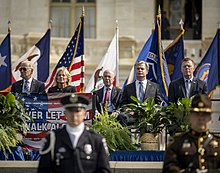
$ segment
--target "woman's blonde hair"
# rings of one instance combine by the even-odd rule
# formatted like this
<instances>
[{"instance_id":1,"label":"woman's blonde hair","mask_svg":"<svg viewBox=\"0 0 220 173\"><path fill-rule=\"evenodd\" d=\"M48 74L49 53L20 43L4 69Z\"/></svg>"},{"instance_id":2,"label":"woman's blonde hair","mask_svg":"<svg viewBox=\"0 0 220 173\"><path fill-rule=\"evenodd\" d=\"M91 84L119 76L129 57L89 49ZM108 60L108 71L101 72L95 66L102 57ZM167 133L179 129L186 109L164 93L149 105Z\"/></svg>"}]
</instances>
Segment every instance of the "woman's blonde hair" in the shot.
<instances>
[{"instance_id":1,"label":"woman's blonde hair","mask_svg":"<svg viewBox=\"0 0 220 173\"><path fill-rule=\"evenodd\" d=\"M64 72L64 73L67 77L67 86L71 85L71 76L68 70L63 66L59 68L58 67L55 77L54 86L57 86L57 76L59 72Z\"/></svg>"}]
</instances>

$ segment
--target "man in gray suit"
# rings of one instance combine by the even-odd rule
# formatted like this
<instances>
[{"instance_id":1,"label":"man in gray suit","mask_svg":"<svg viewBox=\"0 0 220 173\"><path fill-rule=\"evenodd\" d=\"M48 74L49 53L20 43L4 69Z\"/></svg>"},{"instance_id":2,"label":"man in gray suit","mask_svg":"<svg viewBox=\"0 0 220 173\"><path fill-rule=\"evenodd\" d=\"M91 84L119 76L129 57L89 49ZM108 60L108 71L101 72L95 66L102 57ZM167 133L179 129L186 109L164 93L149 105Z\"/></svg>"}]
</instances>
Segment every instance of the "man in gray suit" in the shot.
<instances>
[{"instance_id":1,"label":"man in gray suit","mask_svg":"<svg viewBox=\"0 0 220 173\"><path fill-rule=\"evenodd\" d=\"M122 97L120 106L124 106L125 104L134 103L134 102L131 98L131 96L135 96L139 101L143 102L145 99L154 97L155 101L155 103L159 104L163 101L159 87L159 85L146 79L149 69L149 66L147 62L143 61L140 61L135 64L136 80L132 83L126 86L125 86Z\"/></svg>"},{"instance_id":2,"label":"man in gray suit","mask_svg":"<svg viewBox=\"0 0 220 173\"><path fill-rule=\"evenodd\" d=\"M27 93L27 94L31 93L35 93L44 94L45 92L45 88L44 83L37 80L32 77L33 71L34 70L33 65L31 62L32 61L22 61L19 68L20 74L20 75L22 79L14 83L13 84L11 90L12 93Z\"/></svg>"},{"instance_id":3,"label":"man in gray suit","mask_svg":"<svg viewBox=\"0 0 220 173\"><path fill-rule=\"evenodd\" d=\"M197 94L207 94L208 90L208 88L206 82L202 81L197 78L196 79L193 75L193 73L195 69L195 64L193 60L189 58L185 58L182 60L181 69L181 70L183 77L178 79L171 82L169 86L168 99L169 102L173 102L175 103L179 100L177 99L185 98L189 98Z\"/></svg>"}]
</instances>

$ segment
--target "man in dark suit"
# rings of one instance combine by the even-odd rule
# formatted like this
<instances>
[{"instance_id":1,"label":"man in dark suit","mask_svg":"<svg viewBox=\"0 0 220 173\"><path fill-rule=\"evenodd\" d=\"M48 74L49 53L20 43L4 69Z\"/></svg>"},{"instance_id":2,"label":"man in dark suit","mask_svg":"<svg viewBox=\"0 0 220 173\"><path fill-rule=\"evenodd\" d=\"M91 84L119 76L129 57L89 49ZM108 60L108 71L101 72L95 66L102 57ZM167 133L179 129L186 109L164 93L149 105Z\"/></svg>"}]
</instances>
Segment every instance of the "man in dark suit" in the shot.
<instances>
[{"instance_id":1,"label":"man in dark suit","mask_svg":"<svg viewBox=\"0 0 220 173\"><path fill-rule=\"evenodd\" d=\"M178 79L171 82L169 86L168 99L169 102L173 102L175 103L179 100L177 99L185 98L189 98L194 95L199 94L207 94L208 90L208 88L206 82L202 81L197 78L194 77L193 74L195 68L195 64L193 60L189 58L185 58L182 60L181 69L181 70L183 77Z\"/></svg>"},{"instance_id":2,"label":"man in dark suit","mask_svg":"<svg viewBox=\"0 0 220 173\"><path fill-rule=\"evenodd\" d=\"M149 69L149 66L147 62L143 61L140 61L135 64L136 79L137 80L132 83L126 86L125 86L122 97L120 105L123 106L126 104L133 103L135 102L131 99L131 95L132 96L136 97L139 101L143 102L145 99L154 97L155 101L155 103L159 104L163 101L159 87L159 85L146 79Z\"/></svg>"},{"instance_id":3,"label":"man in dark suit","mask_svg":"<svg viewBox=\"0 0 220 173\"><path fill-rule=\"evenodd\" d=\"M45 92L45 88L44 83L37 80L32 77L33 71L33 63L32 65L31 61L23 61L20 66L19 69L22 80L20 80L12 84L11 92L14 93L35 93L44 94Z\"/></svg>"},{"instance_id":4,"label":"man in dark suit","mask_svg":"<svg viewBox=\"0 0 220 173\"><path fill-rule=\"evenodd\" d=\"M108 112L111 113L117 110L119 106L119 102L121 97L121 89L117 88L113 86L114 78L114 72L113 72L110 70L105 70L103 74L103 78L104 86L100 89L93 92L94 96L95 94L96 102L96 108L98 112L98 113L102 113L102 109L106 108L106 107L108 108Z\"/></svg>"},{"instance_id":5,"label":"man in dark suit","mask_svg":"<svg viewBox=\"0 0 220 173\"><path fill-rule=\"evenodd\" d=\"M41 155L38 168L38 173L101 173L110 173L109 161L107 153L108 153L107 145L105 140L102 136L97 134L84 125L84 121L83 123L86 113L86 108L89 104L89 100L85 97L77 94L74 94L63 97L60 102L64 105L65 110L65 114L67 121L67 125L60 129L52 132L46 137L44 141L44 145L40 151Z\"/></svg>"}]
</instances>

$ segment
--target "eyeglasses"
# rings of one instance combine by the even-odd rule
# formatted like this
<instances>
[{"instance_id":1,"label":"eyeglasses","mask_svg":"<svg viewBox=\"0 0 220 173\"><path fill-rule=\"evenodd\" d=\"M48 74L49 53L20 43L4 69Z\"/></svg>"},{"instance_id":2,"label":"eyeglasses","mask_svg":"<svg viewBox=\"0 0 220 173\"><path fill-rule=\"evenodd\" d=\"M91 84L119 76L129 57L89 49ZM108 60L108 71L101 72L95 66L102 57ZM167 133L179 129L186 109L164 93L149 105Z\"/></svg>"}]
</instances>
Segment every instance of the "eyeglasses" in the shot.
<instances>
[{"instance_id":1,"label":"eyeglasses","mask_svg":"<svg viewBox=\"0 0 220 173\"><path fill-rule=\"evenodd\" d=\"M27 68L19 68L19 71L27 71Z\"/></svg>"}]
</instances>

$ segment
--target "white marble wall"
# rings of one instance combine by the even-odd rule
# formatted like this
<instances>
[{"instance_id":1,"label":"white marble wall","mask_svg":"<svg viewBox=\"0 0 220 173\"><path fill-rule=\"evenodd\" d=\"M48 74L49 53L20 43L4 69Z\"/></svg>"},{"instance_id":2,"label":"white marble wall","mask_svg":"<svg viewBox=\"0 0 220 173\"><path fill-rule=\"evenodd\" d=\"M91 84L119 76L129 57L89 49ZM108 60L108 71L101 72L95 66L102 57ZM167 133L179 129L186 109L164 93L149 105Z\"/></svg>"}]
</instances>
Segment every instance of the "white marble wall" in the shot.
<instances>
[{"instance_id":1,"label":"white marble wall","mask_svg":"<svg viewBox=\"0 0 220 173\"><path fill-rule=\"evenodd\" d=\"M220 22L220 1L218 0L202 0L202 19L202 39L204 40L211 37L212 38L215 34L217 30L218 26L218 22Z\"/></svg>"},{"instance_id":2,"label":"white marble wall","mask_svg":"<svg viewBox=\"0 0 220 173\"><path fill-rule=\"evenodd\" d=\"M0 0L0 14L1 18L0 25L0 33L7 33L7 23L9 19L11 21L12 33L13 34L17 35L21 35L25 34L29 32L45 32L45 29L46 31L48 27L49 15L49 0Z\"/></svg>"}]
</instances>

